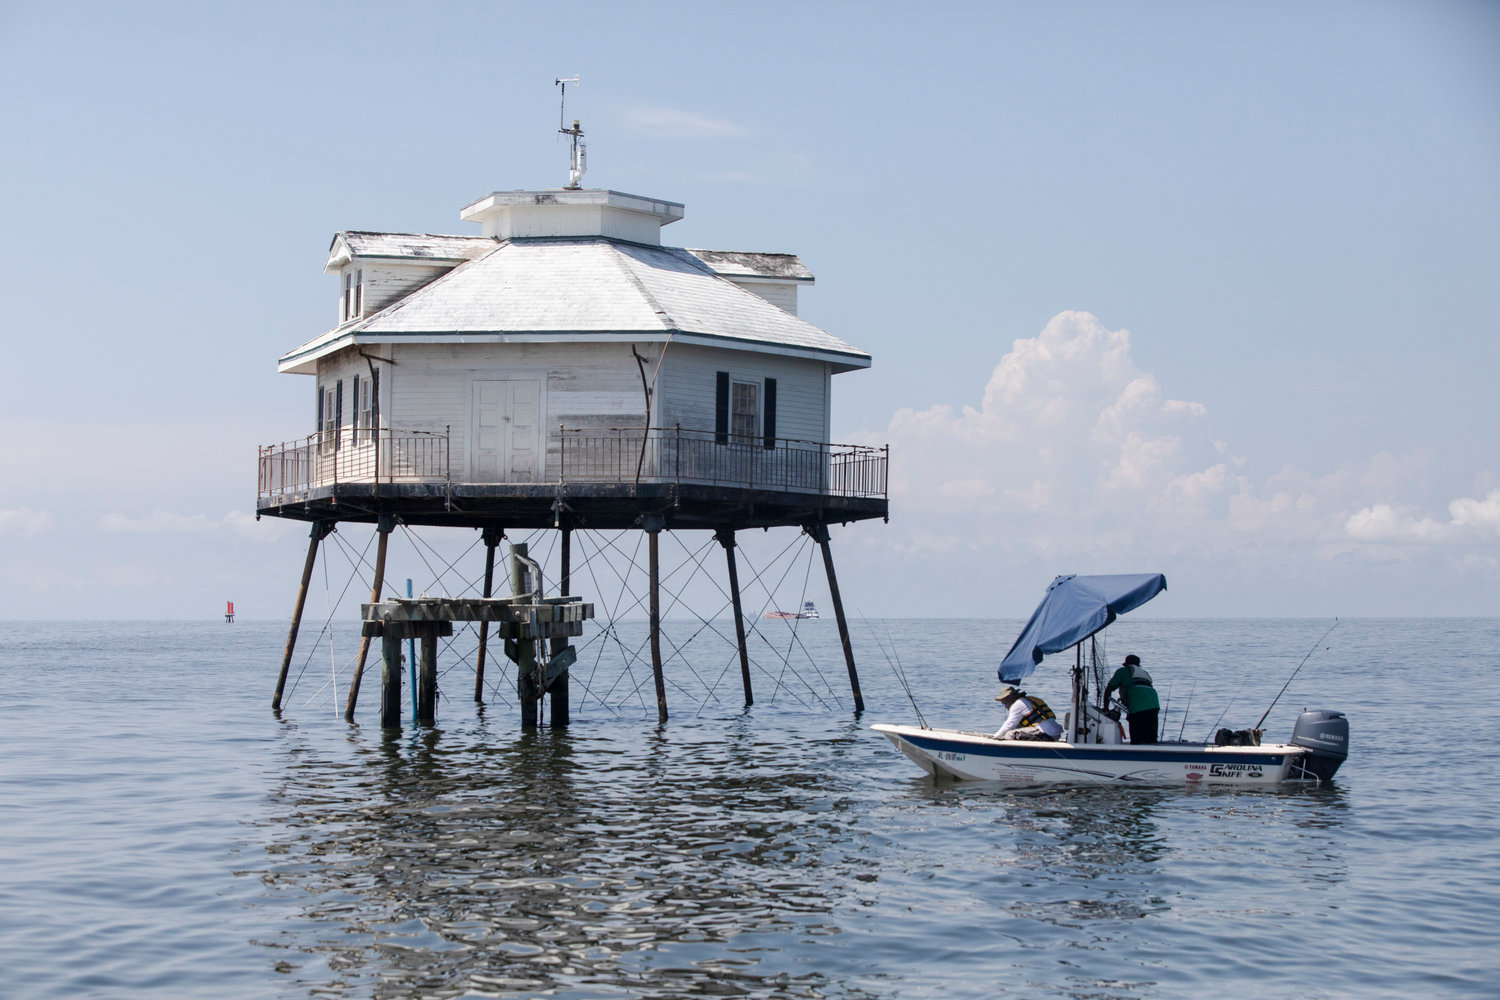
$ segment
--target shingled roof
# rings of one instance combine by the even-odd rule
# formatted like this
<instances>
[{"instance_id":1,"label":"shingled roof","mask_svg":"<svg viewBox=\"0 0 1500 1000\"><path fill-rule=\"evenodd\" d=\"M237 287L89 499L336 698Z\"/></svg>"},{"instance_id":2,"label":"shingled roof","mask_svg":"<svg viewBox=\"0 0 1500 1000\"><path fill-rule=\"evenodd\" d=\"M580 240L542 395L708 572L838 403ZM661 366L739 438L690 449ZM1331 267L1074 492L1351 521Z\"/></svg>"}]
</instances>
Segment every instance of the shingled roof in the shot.
<instances>
[{"instance_id":1,"label":"shingled roof","mask_svg":"<svg viewBox=\"0 0 1500 1000\"><path fill-rule=\"evenodd\" d=\"M497 242L494 238L478 236L393 233L361 231L342 231L334 235L325 271L334 269L351 259L391 259L415 261L453 262L473 259L494 249Z\"/></svg>"},{"instance_id":2,"label":"shingled roof","mask_svg":"<svg viewBox=\"0 0 1500 1000\"><path fill-rule=\"evenodd\" d=\"M652 342L674 337L675 341L813 358L829 362L836 372L868 367L872 361L866 353L734 284L699 256L706 252L645 245L601 237L551 237L507 240L367 318L341 326L285 355L278 365L282 371L310 371L314 359L355 343L529 341L567 340ZM791 255L724 255L742 258L790 258L795 268L780 260L784 280L798 280L807 270ZM742 259L722 262L736 272L750 272L750 262ZM762 261L760 275L774 269Z\"/></svg>"}]
</instances>

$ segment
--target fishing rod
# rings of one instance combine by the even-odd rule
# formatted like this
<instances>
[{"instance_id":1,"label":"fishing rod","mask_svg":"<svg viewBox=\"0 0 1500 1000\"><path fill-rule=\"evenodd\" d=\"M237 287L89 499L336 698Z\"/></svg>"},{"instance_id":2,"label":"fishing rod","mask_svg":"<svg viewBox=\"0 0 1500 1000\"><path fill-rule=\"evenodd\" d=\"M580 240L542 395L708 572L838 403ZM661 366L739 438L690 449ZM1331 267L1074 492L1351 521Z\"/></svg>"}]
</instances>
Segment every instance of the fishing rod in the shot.
<instances>
[{"instance_id":1,"label":"fishing rod","mask_svg":"<svg viewBox=\"0 0 1500 1000\"><path fill-rule=\"evenodd\" d=\"M1338 621L1337 616L1333 623L1317 641L1299 664L1260 719L1255 728L1259 729L1274 707L1277 702L1305 663L1333 630L1337 627Z\"/></svg>"},{"instance_id":2,"label":"fishing rod","mask_svg":"<svg viewBox=\"0 0 1500 1000\"><path fill-rule=\"evenodd\" d=\"M1159 742L1163 738L1167 721L1169 715L1172 684L1169 682L1165 698L1160 713L1160 730L1157 737Z\"/></svg>"},{"instance_id":3,"label":"fishing rod","mask_svg":"<svg viewBox=\"0 0 1500 1000\"><path fill-rule=\"evenodd\" d=\"M1185 727L1192 700L1196 685L1196 679L1191 687L1180 728L1178 741L1181 742L1185 731Z\"/></svg>"},{"instance_id":4,"label":"fishing rod","mask_svg":"<svg viewBox=\"0 0 1500 1000\"><path fill-rule=\"evenodd\" d=\"M1248 680L1248 674L1247 674L1219 717L1209 729L1209 737L1206 737L1204 743L1209 742L1209 738L1217 729L1220 723L1239 696Z\"/></svg>"},{"instance_id":5,"label":"fishing rod","mask_svg":"<svg viewBox=\"0 0 1500 1000\"><path fill-rule=\"evenodd\" d=\"M912 705L922 729L929 728L917 704L902 670L899 665L899 653L893 662L891 653L887 652L885 644L881 642L880 636L866 617L860 612L861 619L875 640L878 647L887 660ZM890 647L894 652L895 646L892 638Z\"/></svg>"}]
</instances>

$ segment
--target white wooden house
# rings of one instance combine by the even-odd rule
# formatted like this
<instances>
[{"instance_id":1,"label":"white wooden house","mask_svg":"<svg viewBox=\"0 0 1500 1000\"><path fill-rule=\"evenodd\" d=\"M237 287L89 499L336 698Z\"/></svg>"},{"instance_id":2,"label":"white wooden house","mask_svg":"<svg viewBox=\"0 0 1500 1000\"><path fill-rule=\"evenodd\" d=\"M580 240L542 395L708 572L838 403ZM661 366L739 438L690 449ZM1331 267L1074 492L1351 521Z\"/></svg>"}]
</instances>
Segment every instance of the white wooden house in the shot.
<instances>
[{"instance_id":1,"label":"white wooden house","mask_svg":"<svg viewBox=\"0 0 1500 1000\"><path fill-rule=\"evenodd\" d=\"M364 484L443 485L445 501L471 487L671 483L807 494L830 494L868 501L853 516L884 516L884 454L830 444L831 377L871 365L871 356L797 316L798 290L814 279L795 255L681 249L662 245L661 228L683 217L683 205L604 189L496 192L463 208L461 219L481 225L482 235L448 236L346 231L335 235L325 269L340 282L336 326L281 357L279 370L316 378L314 434L309 440L261 452L261 511L313 517L308 504ZM487 489L475 494L496 499L517 491Z\"/></svg>"}]
</instances>

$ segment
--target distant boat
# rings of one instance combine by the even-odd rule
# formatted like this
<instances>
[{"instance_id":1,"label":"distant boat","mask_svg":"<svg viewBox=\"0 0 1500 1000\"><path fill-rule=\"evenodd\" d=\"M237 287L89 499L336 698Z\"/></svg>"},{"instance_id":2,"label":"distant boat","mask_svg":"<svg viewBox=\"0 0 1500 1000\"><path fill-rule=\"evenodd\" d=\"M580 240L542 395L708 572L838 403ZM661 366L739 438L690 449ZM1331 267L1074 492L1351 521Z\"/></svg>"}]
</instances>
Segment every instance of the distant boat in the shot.
<instances>
[{"instance_id":1,"label":"distant boat","mask_svg":"<svg viewBox=\"0 0 1500 1000\"><path fill-rule=\"evenodd\" d=\"M772 611L765 613L765 618L781 620L796 619L819 619L820 615L816 609L813 601L805 601L802 612Z\"/></svg>"}]
</instances>

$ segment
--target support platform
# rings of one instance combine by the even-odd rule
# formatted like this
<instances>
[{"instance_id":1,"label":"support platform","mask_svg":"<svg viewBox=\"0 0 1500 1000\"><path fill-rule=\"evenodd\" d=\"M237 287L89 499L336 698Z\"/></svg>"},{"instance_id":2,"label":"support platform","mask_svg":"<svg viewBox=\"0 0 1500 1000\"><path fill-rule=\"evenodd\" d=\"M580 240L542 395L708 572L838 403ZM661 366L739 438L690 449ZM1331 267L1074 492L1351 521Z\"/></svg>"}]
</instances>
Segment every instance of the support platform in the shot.
<instances>
[{"instance_id":1,"label":"support platform","mask_svg":"<svg viewBox=\"0 0 1500 1000\"><path fill-rule=\"evenodd\" d=\"M454 621L488 622L505 642L506 653L518 666L517 687L522 703L523 725L536 726L536 703L545 692L558 690L575 655L565 640L582 634L584 622L594 617L594 605L572 596L545 598L531 592L508 597L464 598L435 597L401 598L362 605L362 637L382 639L382 728L400 728L401 692L400 641L420 638L421 646L416 722L422 726L436 723L436 639L451 635Z\"/></svg>"}]
</instances>

